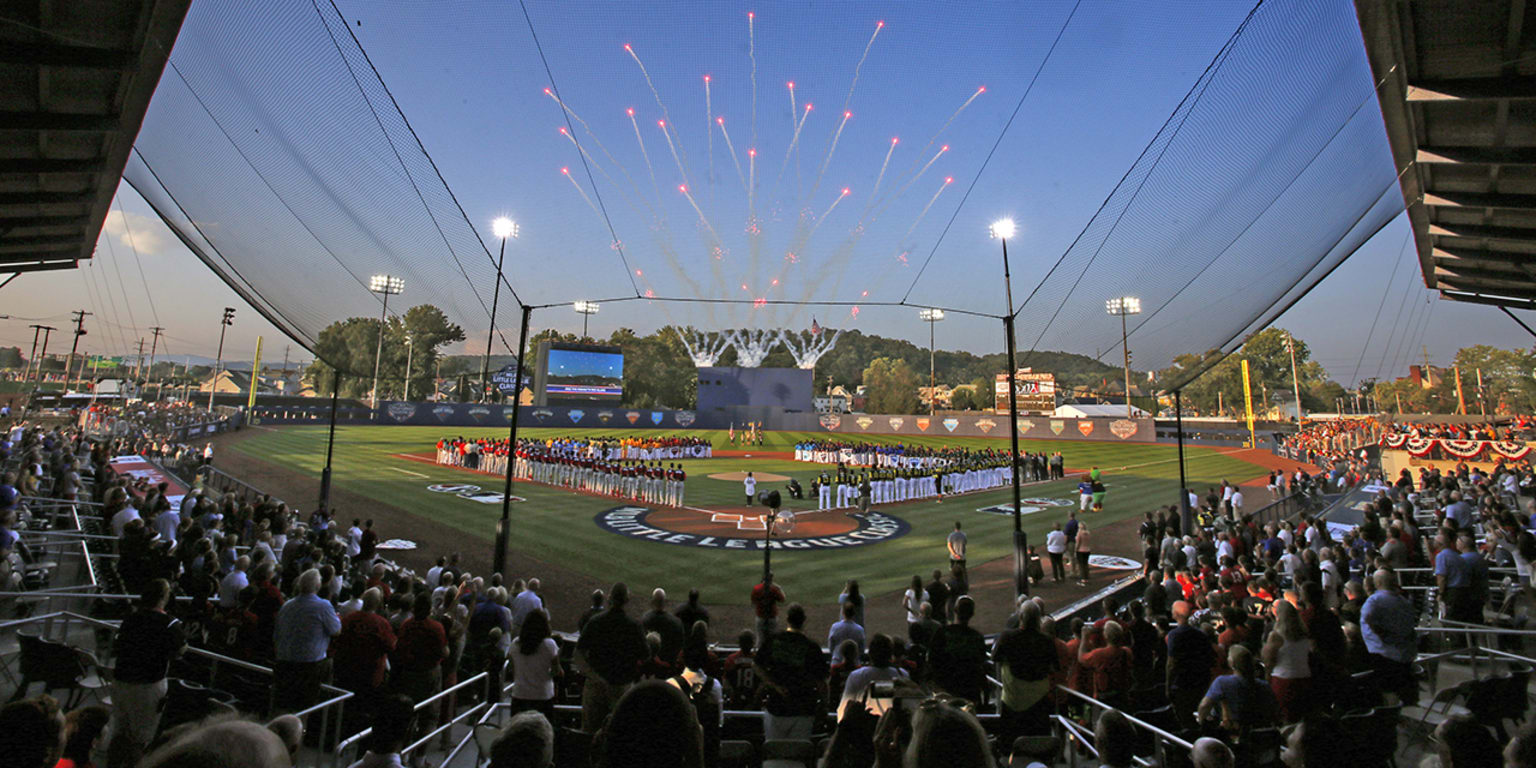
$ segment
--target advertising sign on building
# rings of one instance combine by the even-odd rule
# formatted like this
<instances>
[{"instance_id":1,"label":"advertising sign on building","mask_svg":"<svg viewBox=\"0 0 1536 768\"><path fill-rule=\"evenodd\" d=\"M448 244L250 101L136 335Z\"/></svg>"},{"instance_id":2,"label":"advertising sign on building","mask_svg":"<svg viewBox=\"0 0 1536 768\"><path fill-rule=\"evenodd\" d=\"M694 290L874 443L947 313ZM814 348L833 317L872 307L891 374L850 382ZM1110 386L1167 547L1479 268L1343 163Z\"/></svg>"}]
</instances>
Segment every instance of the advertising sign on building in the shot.
<instances>
[{"instance_id":1,"label":"advertising sign on building","mask_svg":"<svg viewBox=\"0 0 1536 768\"><path fill-rule=\"evenodd\" d=\"M1050 414L1056 409L1056 384L1054 374L1021 369L1015 373L1015 394L1020 413L1031 413ZM995 382L995 412L999 415L1005 415L1009 413L1008 383L1006 374L997 374Z\"/></svg>"},{"instance_id":2,"label":"advertising sign on building","mask_svg":"<svg viewBox=\"0 0 1536 768\"><path fill-rule=\"evenodd\" d=\"M511 394L518 389L518 365L513 362L492 373L491 379L503 395ZM525 387L528 383L527 378L523 378L522 382Z\"/></svg>"}]
</instances>

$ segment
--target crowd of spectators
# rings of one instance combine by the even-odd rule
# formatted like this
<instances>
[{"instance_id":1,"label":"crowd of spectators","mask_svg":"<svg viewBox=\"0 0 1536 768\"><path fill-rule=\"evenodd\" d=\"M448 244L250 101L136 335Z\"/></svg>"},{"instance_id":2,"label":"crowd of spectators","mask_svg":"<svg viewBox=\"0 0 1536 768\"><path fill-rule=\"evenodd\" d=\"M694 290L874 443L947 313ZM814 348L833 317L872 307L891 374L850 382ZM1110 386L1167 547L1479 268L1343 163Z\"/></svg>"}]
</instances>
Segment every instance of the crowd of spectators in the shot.
<instances>
[{"instance_id":1,"label":"crowd of spectators","mask_svg":"<svg viewBox=\"0 0 1536 768\"><path fill-rule=\"evenodd\" d=\"M635 600L624 582L595 593L587 606L548 606L540 579L468 573L451 554L420 575L380 559L371 521L335 522L323 511L301 518L276 499L220 497L195 492L174 506L163 488L112 473L107 459L125 444L92 441L74 430L23 430L10 436L10 449L43 469L48 492L100 503L117 545L124 582L143 597L116 634L107 765L289 765L305 723L291 714L321 701L324 682L356 694L348 734L371 724L358 766L397 765L400 751L478 694L466 690L422 707L423 701L483 671L517 716L489 749L495 766L547 765L552 754L558 701L580 702L580 731L593 735L593 755L600 766L715 765L730 709L762 710L762 737L775 740L828 735L825 765L986 765L1037 758L1056 714L1081 717L1083 694L1113 709L1097 718L1101 763L1127 765L1132 725L1117 713L1165 713L1169 729L1202 739L1194 755L1211 766L1242 755L1269 728L1295 724L1286 746L1292 765L1323 765L1352 748L1338 716L1362 704L1413 704L1420 694L1413 670L1420 610L1402 589L1400 569L1433 565L1444 616L1481 623L1490 598L1489 566L1513 564L1527 587L1536 553L1536 502L1517 513L1508 481L1518 467L1371 478L1385 488L1347 532L1310 517L1263 526L1227 498L1207 524L1184 531L1172 509L1148 517L1141 529L1149 575L1142 595L1124 605L1107 599L1096 613L1057 624L1041 598L1022 599L1003 624L979 627L963 564L914 582L900 597L906 627L866 624L867 599L855 581L840 592L838 620L814 627L788 585L767 577L750 592L759 621L729 649L710 642L710 612L699 590L678 601L659 589ZM159 712L171 670L188 644L274 668L271 723L231 717L160 733ZM56 702L38 696L0 710L0 754L24 756L15 765L46 766L89 758L102 733L103 712L82 710L62 719ZM1456 721L1438 743L1499 750L1486 727ZM581 613L574 640L551 633L550 611ZM14 530L0 526L0 544L16 542ZM234 749L245 762L211 760ZM1521 733L1512 751L1536 740Z\"/></svg>"}]
</instances>

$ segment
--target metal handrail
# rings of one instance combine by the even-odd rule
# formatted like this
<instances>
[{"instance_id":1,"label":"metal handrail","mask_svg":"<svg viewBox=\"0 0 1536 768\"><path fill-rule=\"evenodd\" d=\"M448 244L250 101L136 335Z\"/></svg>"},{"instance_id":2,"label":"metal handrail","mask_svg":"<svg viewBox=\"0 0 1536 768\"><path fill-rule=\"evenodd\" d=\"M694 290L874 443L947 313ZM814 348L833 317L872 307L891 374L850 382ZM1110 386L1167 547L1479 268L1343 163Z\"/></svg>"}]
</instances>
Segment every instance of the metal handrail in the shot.
<instances>
[{"instance_id":1,"label":"metal handrail","mask_svg":"<svg viewBox=\"0 0 1536 768\"><path fill-rule=\"evenodd\" d=\"M489 672L482 672L422 700L413 706L413 711L418 712L435 704L442 699L476 683L489 680ZM368 727L342 740L335 747L333 764L340 767L344 751L354 746L373 733L373 727ZM415 748L443 730L444 726L440 726L427 737L402 751L402 756L408 751ZM475 711L485 706L485 701L468 711ZM450 726L458 721L455 719ZM487 691L487 700L490 692Z\"/></svg>"},{"instance_id":2,"label":"metal handrail","mask_svg":"<svg viewBox=\"0 0 1536 768\"><path fill-rule=\"evenodd\" d=\"M1130 721L1130 725L1134 725L1166 742L1187 750L1193 750L1195 745L1146 721L1125 713L1121 713ZM1075 697L1099 710L1108 711L1116 709L1085 693L1081 693L1063 685L1057 685L1057 690Z\"/></svg>"},{"instance_id":3,"label":"metal handrail","mask_svg":"<svg viewBox=\"0 0 1536 768\"><path fill-rule=\"evenodd\" d=\"M100 507L104 507L105 503L82 500L73 500L54 497L20 496L19 501L33 501L44 502L56 505L79 505Z\"/></svg>"}]
</instances>

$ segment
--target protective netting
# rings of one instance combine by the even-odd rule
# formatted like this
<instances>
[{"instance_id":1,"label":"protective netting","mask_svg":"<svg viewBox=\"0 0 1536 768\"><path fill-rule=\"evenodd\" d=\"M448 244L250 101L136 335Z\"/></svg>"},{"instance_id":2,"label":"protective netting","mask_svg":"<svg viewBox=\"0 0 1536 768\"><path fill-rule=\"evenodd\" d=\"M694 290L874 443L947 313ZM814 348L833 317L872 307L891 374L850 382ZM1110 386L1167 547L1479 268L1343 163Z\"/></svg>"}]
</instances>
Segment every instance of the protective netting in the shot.
<instances>
[{"instance_id":1,"label":"protective netting","mask_svg":"<svg viewBox=\"0 0 1536 768\"><path fill-rule=\"evenodd\" d=\"M916 337L919 305L959 311L948 326L992 350L1005 309L998 245L986 235L991 220L1012 214L1021 230L1010 242L1021 348L1109 355L1119 344L1119 321L1104 312L1108 297L1138 296L1144 313L1130 319L1136 368L1160 367L1178 353L1233 347L1304 293L1402 208L1352 8L1329 0L1272 0L1254 8L1191 3L1136 10L1071 3L977 6L959 14L939 4L887 9L883 18L850 6L681 2L659 5L285 2L253 9L231 0L206 0L193 6L124 175L204 261L282 329L309 347L329 323L381 311L368 278L385 273L406 281L390 312L434 303L483 350L497 270L490 218L506 212L519 220L495 322L511 337L520 306L604 299L604 322L647 330L667 323L707 329L837 327Z\"/></svg>"}]
</instances>

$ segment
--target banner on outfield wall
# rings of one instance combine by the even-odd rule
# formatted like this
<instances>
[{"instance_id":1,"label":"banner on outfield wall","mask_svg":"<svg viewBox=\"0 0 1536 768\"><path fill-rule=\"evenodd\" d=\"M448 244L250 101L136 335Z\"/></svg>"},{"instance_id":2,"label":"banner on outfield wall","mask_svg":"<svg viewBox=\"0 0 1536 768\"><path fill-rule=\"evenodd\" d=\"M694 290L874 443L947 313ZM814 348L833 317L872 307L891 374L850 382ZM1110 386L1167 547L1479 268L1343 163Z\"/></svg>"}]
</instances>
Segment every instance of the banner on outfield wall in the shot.
<instances>
[{"instance_id":1,"label":"banner on outfield wall","mask_svg":"<svg viewBox=\"0 0 1536 768\"><path fill-rule=\"evenodd\" d=\"M524 406L518 423L523 427L658 429L663 430L740 428L748 421L760 422L767 431L799 431L842 435L873 434L1008 437L1008 417L985 412L927 415L825 414L755 408L743 415L722 411L636 409L592 406ZM508 427L512 405L441 402L383 402L375 413L364 409L343 409L337 414L340 423L459 427ZM1022 415L1017 419L1021 438L1148 442L1157 438L1153 419L1095 418L1073 419ZM257 407L253 412L264 424L295 423L325 423L329 417L328 406Z\"/></svg>"}]
</instances>

